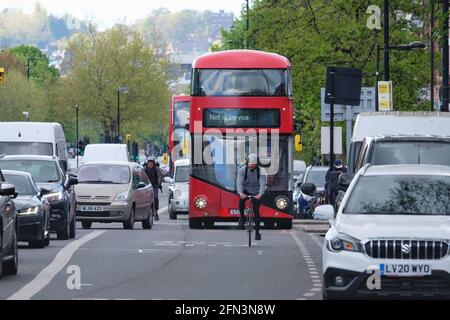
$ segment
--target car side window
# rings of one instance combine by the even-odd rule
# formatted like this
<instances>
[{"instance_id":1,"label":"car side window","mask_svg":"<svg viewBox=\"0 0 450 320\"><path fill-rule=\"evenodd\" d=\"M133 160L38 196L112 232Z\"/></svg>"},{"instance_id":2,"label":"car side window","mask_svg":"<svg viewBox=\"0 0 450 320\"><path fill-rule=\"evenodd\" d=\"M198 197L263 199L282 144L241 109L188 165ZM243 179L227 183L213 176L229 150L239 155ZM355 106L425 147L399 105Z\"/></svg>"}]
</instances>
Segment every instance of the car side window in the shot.
<instances>
[{"instance_id":1,"label":"car side window","mask_svg":"<svg viewBox=\"0 0 450 320\"><path fill-rule=\"evenodd\" d=\"M133 168L133 188L136 189L137 189L139 184L141 181L141 179L138 171L137 168Z\"/></svg>"},{"instance_id":2,"label":"car side window","mask_svg":"<svg viewBox=\"0 0 450 320\"><path fill-rule=\"evenodd\" d=\"M138 169L141 181L144 183L145 183L146 186L150 185L150 181L146 173L145 173L143 169L139 168Z\"/></svg>"}]
</instances>

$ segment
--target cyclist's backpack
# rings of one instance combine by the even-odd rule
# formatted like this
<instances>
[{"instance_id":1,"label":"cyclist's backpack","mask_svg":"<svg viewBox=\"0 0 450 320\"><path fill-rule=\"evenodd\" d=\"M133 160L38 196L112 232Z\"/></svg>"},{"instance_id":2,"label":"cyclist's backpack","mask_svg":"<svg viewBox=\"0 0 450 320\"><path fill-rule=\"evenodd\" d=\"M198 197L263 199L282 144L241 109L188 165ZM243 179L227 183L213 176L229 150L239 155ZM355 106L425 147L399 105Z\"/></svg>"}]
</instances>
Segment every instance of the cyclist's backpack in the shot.
<instances>
[{"instance_id":1,"label":"cyclist's backpack","mask_svg":"<svg viewBox=\"0 0 450 320\"><path fill-rule=\"evenodd\" d=\"M258 166L256 167L257 173L257 180L259 184L260 178L260 167ZM248 173L248 167L246 164L244 178L244 183L246 182Z\"/></svg>"}]
</instances>

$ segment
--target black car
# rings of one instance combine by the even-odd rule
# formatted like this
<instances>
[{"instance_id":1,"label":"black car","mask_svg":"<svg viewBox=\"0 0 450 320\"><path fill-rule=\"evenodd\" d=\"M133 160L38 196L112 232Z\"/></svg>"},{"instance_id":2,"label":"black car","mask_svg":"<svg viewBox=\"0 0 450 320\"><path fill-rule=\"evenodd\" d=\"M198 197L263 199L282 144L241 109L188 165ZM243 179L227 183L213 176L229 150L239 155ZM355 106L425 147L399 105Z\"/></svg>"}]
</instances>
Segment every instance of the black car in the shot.
<instances>
[{"instance_id":1,"label":"black car","mask_svg":"<svg viewBox=\"0 0 450 320\"><path fill-rule=\"evenodd\" d=\"M0 235L0 277L3 275L15 275L18 271L18 248L17 244L18 238L18 230L19 226L17 217L17 213L13 199L16 195L14 186L6 182L0 170L0 223L2 227Z\"/></svg>"},{"instance_id":2,"label":"black car","mask_svg":"<svg viewBox=\"0 0 450 320\"><path fill-rule=\"evenodd\" d=\"M44 197L50 204L50 231L56 233L58 240L65 240L75 237L76 230L75 209L75 200L72 186L79 182L73 175L65 175L63 170L57 157L47 156L17 155L19 156L4 156L0 157L0 169L29 172L39 188L50 190L50 193L44 195Z\"/></svg>"},{"instance_id":3,"label":"black car","mask_svg":"<svg viewBox=\"0 0 450 320\"><path fill-rule=\"evenodd\" d=\"M50 206L44 195L50 191L43 189L39 190L31 175L26 172L13 171L3 170L3 175L6 181L15 186L17 197L14 202L19 215L19 232L18 241L28 242L30 247L37 248L42 248L50 244L50 218L49 216Z\"/></svg>"}]
</instances>

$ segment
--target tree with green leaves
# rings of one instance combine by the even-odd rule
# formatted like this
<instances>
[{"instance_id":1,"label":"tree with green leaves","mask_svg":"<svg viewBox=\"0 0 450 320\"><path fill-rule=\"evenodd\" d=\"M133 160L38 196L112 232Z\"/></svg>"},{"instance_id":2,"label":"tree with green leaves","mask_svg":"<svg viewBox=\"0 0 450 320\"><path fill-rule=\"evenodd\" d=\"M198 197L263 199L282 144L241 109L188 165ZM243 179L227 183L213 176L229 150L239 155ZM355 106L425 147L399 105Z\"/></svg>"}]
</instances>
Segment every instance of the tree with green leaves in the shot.
<instances>
[{"instance_id":1,"label":"tree with green leaves","mask_svg":"<svg viewBox=\"0 0 450 320\"><path fill-rule=\"evenodd\" d=\"M68 48L70 55L70 73L62 79L59 91L60 104L69 111L74 105L79 105L80 117L89 119L100 127L102 132L107 136L113 137L117 130L117 89L125 84L129 90L128 94L120 93L120 121L121 135L132 134L137 140L142 142L147 136L161 131L161 128L168 125L168 113L171 93L168 86L169 80L167 74L169 62L164 56L157 55L158 49L148 46L140 34L124 26L116 26L104 32L100 32L92 28L88 34L81 34L74 37L70 40Z\"/></svg>"},{"instance_id":2,"label":"tree with green leaves","mask_svg":"<svg viewBox=\"0 0 450 320\"><path fill-rule=\"evenodd\" d=\"M223 50L243 48L247 38L248 48L279 53L287 57L291 61L293 68L294 99L296 107L296 115L302 125L304 149L300 157L309 162L320 155L320 88L325 86L326 70L327 66L336 66L355 67L363 70L363 86L375 86L376 58L376 46L383 44L383 31L375 31L367 29L367 20L369 16L366 11L369 4L383 5L381 0L369 2L362 0L299 0L254 0L250 13L250 31L246 31L246 14L244 10L230 31L222 31L222 42L212 50ZM429 110L431 104L418 98L420 89L428 86L429 74L429 62L428 53L423 49L404 52L391 52L391 77L394 87L394 110ZM429 12L422 2L396 0L391 2L390 26L391 30L390 44L406 44L416 40L427 42L424 30Z\"/></svg>"}]
</instances>

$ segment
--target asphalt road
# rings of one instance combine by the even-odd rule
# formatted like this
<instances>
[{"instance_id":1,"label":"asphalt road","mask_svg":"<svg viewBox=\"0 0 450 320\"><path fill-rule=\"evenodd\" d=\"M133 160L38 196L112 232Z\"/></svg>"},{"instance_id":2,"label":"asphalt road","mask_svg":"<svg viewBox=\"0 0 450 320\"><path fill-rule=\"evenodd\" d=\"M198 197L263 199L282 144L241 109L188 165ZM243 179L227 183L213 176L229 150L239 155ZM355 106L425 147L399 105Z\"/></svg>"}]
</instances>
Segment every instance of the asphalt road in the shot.
<instances>
[{"instance_id":1,"label":"asphalt road","mask_svg":"<svg viewBox=\"0 0 450 320\"><path fill-rule=\"evenodd\" d=\"M291 230L262 230L262 240L249 249L245 231L236 229L236 224L218 224L214 230L189 230L187 216L179 216L178 220L169 220L166 209L160 212L161 220L150 230L143 230L140 223L136 223L134 230L123 230L122 224L94 224L92 230L83 230L79 224L75 240L65 241L52 240L49 248L41 249L30 249L25 246L19 249L19 274L15 276L5 276L0 281L0 299L171 299L226 300L239 299L248 300L257 299L272 300L321 299L321 240L319 236L305 233L295 227ZM167 207L166 190L161 197L161 207ZM78 274L82 286L76 287Z\"/></svg>"}]
</instances>

